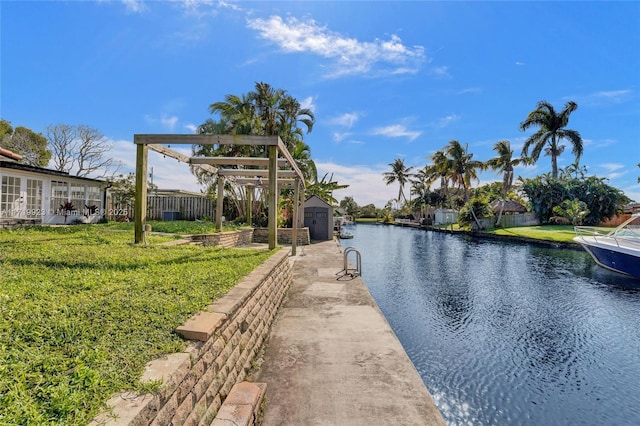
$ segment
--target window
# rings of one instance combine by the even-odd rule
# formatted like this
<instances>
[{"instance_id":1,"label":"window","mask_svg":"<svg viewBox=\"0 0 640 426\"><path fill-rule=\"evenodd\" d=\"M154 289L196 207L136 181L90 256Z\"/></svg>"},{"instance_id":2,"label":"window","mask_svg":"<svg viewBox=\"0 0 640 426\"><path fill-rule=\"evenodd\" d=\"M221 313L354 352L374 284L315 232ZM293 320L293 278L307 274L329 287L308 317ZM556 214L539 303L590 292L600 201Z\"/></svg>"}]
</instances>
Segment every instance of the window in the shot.
<instances>
[{"instance_id":1,"label":"window","mask_svg":"<svg viewBox=\"0 0 640 426\"><path fill-rule=\"evenodd\" d=\"M305 218L313 218L313 212L305 212L304 215Z\"/></svg>"},{"instance_id":2,"label":"window","mask_svg":"<svg viewBox=\"0 0 640 426\"><path fill-rule=\"evenodd\" d=\"M21 216L21 201L20 196L21 178L10 176L3 176L0 191L0 217L5 218Z\"/></svg>"},{"instance_id":3,"label":"window","mask_svg":"<svg viewBox=\"0 0 640 426\"><path fill-rule=\"evenodd\" d=\"M102 211L102 200L100 188L99 186L87 186L87 200L86 204L89 208L86 210L93 210L87 213L93 215L97 214L100 215Z\"/></svg>"},{"instance_id":4,"label":"window","mask_svg":"<svg viewBox=\"0 0 640 426\"><path fill-rule=\"evenodd\" d=\"M73 205L75 210L82 211L85 207L86 196L85 195L86 191L85 190L85 186L81 184L71 184L71 201Z\"/></svg>"},{"instance_id":5,"label":"window","mask_svg":"<svg viewBox=\"0 0 640 426\"><path fill-rule=\"evenodd\" d=\"M68 183L63 181L51 181L51 199L50 206L51 212L57 214L63 210L62 206L69 201L68 196Z\"/></svg>"},{"instance_id":6,"label":"window","mask_svg":"<svg viewBox=\"0 0 640 426\"><path fill-rule=\"evenodd\" d=\"M33 218L38 218L44 215L42 203L42 181L33 179L27 179L27 192L26 217Z\"/></svg>"},{"instance_id":7,"label":"window","mask_svg":"<svg viewBox=\"0 0 640 426\"><path fill-rule=\"evenodd\" d=\"M316 218L321 219L319 218L326 219L328 216L327 212L316 212Z\"/></svg>"}]
</instances>

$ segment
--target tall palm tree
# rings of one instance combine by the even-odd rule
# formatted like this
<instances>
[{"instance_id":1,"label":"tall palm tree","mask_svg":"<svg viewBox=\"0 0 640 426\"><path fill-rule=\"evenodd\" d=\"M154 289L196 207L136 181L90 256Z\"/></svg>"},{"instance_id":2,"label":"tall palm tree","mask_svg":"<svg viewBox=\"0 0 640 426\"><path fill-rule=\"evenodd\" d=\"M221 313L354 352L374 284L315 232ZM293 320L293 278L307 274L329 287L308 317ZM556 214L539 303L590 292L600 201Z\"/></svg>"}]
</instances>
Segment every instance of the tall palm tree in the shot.
<instances>
[{"instance_id":1,"label":"tall palm tree","mask_svg":"<svg viewBox=\"0 0 640 426\"><path fill-rule=\"evenodd\" d=\"M484 170L486 167L484 163L476 160L472 160L473 154L468 153L468 143L464 147L456 140L452 140L445 148L445 153L449 161L449 174L453 182L462 188L464 201L468 202L468 190L470 189L472 180L479 180L477 173L477 169Z\"/></svg>"},{"instance_id":2,"label":"tall palm tree","mask_svg":"<svg viewBox=\"0 0 640 426\"><path fill-rule=\"evenodd\" d=\"M552 177L557 180L558 174L557 157L563 153L565 146L559 144L562 139L568 140L572 146L572 152L576 157L576 161L580 158L583 152L583 141L579 133L575 130L565 129L568 123L570 114L576 110L578 106L575 102L569 101L561 112L557 113L551 104L546 101L540 101L537 106L519 126L522 132L532 126L539 127L538 131L529 137L525 142L522 151L522 156L531 158L535 163L544 149L545 155L551 156L552 166ZM532 147L531 155L527 154Z\"/></svg>"},{"instance_id":3,"label":"tall palm tree","mask_svg":"<svg viewBox=\"0 0 640 426\"><path fill-rule=\"evenodd\" d=\"M525 157L517 158L513 158L513 151L508 140L504 140L497 142L492 149L499 155L491 159L486 162L486 166L495 171L499 171L503 175L503 179L501 199L501 207L496 224L499 224L502 217L505 201L507 194L512 187L515 167L521 164L528 164L530 160Z\"/></svg>"},{"instance_id":4,"label":"tall palm tree","mask_svg":"<svg viewBox=\"0 0 640 426\"><path fill-rule=\"evenodd\" d=\"M503 140L498 142L494 145L493 150L499 155L491 159L486 162L487 167L491 168L492 170L500 172L503 176L502 197L504 198L511 188L513 183L514 173L514 167L515 167L521 164L529 164L529 159L525 157L513 158L513 151L508 140Z\"/></svg>"},{"instance_id":5,"label":"tall palm tree","mask_svg":"<svg viewBox=\"0 0 640 426\"><path fill-rule=\"evenodd\" d=\"M437 150L429 157L433 164L425 166L425 173L427 182L433 183L439 179L440 181L440 188L441 192L446 199L448 195L449 172L450 168L449 161L443 150Z\"/></svg>"},{"instance_id":6,"label":"tall palm tree","mask_svg":"<svg viewBox=\"0 0 640 426\"><path fill-rule=\"evenodd\" d=\"M410 179L413 166L408 167L404 165L404 160L397 158L393 163L389 163L392 169L392 172L386 172L383 174L385 183L389 185L397 181L399 185L399 192L397 200L399 204L404 198L406 203L406 198L404 195L403 189L405 185Z\"/></svg>"}]
</instances>

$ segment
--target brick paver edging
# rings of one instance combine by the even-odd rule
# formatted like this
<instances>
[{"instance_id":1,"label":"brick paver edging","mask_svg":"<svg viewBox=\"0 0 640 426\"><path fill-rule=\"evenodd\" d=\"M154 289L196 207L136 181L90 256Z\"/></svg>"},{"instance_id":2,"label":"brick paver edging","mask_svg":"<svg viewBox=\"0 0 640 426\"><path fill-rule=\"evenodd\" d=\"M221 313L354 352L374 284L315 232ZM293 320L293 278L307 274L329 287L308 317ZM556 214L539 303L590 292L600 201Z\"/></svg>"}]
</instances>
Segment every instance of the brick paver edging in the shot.
<instances>
[{"instance_id":1,"label":"brick paver edging","mask_svg":"<svg viewBox=\"0 0 640 426\"><path fill-rule=\"evenodd\" d=\"M293 278L287 250L279 250L240 282L223 297L214 302L207 310L196 314L175 331L192 341L185 352L171 354L148 364L142 378L143 382L162 381L161 389L154 395L137 395L130 393L122 393L115 396L106 403L111 409L95 418L91 425L127 426L150 425L210 425L233 386L243 381L251 367L255 356L267 335L276 313Z\"/></svg>"}]
</instances>

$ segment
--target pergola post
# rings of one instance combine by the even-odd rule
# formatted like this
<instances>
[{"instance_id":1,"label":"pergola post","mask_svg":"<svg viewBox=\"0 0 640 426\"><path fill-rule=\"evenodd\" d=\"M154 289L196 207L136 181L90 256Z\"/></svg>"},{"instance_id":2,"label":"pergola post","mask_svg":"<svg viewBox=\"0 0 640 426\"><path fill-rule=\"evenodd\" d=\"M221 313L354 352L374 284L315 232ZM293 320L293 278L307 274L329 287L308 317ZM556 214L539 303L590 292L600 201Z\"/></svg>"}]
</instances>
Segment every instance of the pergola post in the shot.
<instances>
[{"instance_id":1,"label":"pergola post","mask_svg":"<svg viewBox=\"0 0 640 426\"><path fill-rule=\"evenodd\" d=\"M222 224L224 197L224 187L225 179L222 175L218 175L217 188L216 216L216 228L217 232L222 232Z\"/></svg>"},{"instance_id":2,"label":"pergola post","mask_svg":"<svg viewBox=\"0 0 640 426\"><path fill-rule=\"evenodd\" d=\"M292 246L291 255L294 256L296 255L297 243L298 218L299 200L300 184L299 179L296 179L294 191L293 203L292 222Z\"/></svg>"},{"instance_id":3,"label":"pergola post","mask_svg":"<svg viewBox=\"0 0 640 426\"><path fill-rule=\"evenodd\" d=\"M253 199L252 201L253 193L253 188L255 188L251 185L247 185L249 186L246 186L246 195L247 205L246 207L247 211L246 215L248 226L252 226L252 209Z\"/></svg>"},{"instance_id":4,"label":"pergola post","mask_svg":"<svg viewBox=\"0 0 640 426\"><path fill-rule=\"evenodd\" d=\"M271 145L268 147L269 165L268 169L269 179L268 206L268 245L270 250L273 250L277 244L277 213L278 199L277 176L277 146Z\"/></svg>"},{"instance_id":5,"label":"pergola post","mask_svg":"<svg viewBox=\"0 0 640 426\"><path fill-rule=\"evenodd\" d=\"M137 145L136 150L136 181L135 204L134 210L135 220L135 243L139 243L146 244L146 233L144 227L145 227L147 211L147 174L148 152L148 147L145 145Z\"/></svg>"}]
</instances>

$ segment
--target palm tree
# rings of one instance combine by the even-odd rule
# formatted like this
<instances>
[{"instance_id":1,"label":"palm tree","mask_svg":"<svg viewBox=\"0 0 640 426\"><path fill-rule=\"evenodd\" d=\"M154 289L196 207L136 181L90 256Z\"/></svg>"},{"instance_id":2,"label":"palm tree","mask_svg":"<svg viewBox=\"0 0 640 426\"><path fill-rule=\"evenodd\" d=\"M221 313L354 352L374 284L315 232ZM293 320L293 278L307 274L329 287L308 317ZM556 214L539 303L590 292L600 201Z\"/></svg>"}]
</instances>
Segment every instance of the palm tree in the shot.
<instances>
[{"instance_id":1,"label":"palm tree","mask_svg":"<svg viewBox=\"0 0 640 426\"><path fill-rule=\"evenodd\" d=\"M508 140L504 140L497 142L492 149L499 155L491 159L486 162L486 166L495 171L499 171L503 175L502 194L502 200L501 207L496 224L499 224L502 216L505 201L507 194L512 187L515 167L521 164L529 164L529 159L525 157L517 158L513 158L513 151Z\"/></svg>"},{"instance_id":2,"label":"palm tree","mask_svg":"<svg viewBox=\"0 0 640 426\"><path fill-rule=\"evenodd\" d=\"M456 184L463 190L463 197L465 204L468 200L468 190L470 189L472 180L479 180L477 173L478 169L483 170L487 167L480 161L472 160L473 154L468 153L468 143L463 147L457 140L453 140L444 148L449 162L449 175L452 181Z\"/></svg>"},{"instance_id":3,"label":"palm tree","mask_svg":"<svg viewBox=\"0 0 640 426\"><path fill-rule=\"evenodd\" d=\"M527 157L513 158L513 151L508 140L504 140L497 142L492 149L499 155L491 159L486 162L486 166L492 169L492 170L500 172L503 176L502 196L504 198L511 188L513 183L514 173L514 167L515 167L521 164L525 165L529 163L529 159Z\"/></svg>"},{"instance_id":4,"label":"palm tree","mask_svg":"<svg viewBox=\"0 0 640 426\"><path fill-rule=\"evenodd\" d=\"M440 189L445 199L445 202L448 195L449 169L450 169L449 162L444 152L440 150L436 151L429 157L433 163L433 164L425 166L425 173L427 182L432 183L439 179L440 181Z\"/></svg>"},{"instance_id":5,"label":"palm tree","mask_svg":"<svg viewBox=\"0 0 640 426\"><path fill-rule=\"evenodd\" d=\"M539 127L538 131L532 135L525 141L522 152L522 157L530 157L534 163L537 161L544 148L545 155L551 156L552 166L552 177L557 180L558 174L557 157L563 153L565 146L559 144L561 139L567 139L572 145L572 152L576 157L576 161L580 158L583 152L583 142L579 132L565 128L568 123L570 114L577 109L578 105L572 101L567 102L563 110L558 114L550 103L541 100L534 111L530 112L526 119L520 125L520 130L523 131L533 126ZM527 154L532 147L531 156Z\"/></svg>"},{"instance_id":6,"label":"palm tree","mask_svg":"<svg viewBox=\"0 0 640 426\"><path fill-rule=\"evenodd\" d=\"M412 175L411 172L413 166L408 167L404 165L404 160L397 158L393 163L389 163L392 169L392 172L386 172L383 174L385 183L389 185L397 181L399 185L399 192L397 200L399 203L404 199L406 203L406 197L404 196L403 189L405 185L409 180Z\"/></svg>"}]
</instances>

